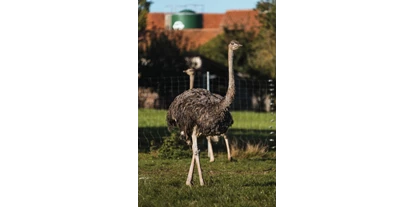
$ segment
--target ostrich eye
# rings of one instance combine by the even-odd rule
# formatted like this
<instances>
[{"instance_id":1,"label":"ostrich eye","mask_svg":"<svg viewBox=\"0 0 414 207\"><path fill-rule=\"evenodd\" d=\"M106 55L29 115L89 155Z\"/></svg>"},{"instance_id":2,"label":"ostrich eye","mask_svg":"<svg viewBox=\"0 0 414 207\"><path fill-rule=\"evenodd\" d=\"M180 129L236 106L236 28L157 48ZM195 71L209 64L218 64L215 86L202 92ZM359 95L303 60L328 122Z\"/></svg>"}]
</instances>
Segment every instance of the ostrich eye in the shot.
<instances>
[{"instance_id":1,"label":"ostrich eye","mask_svg":"<svg viewBox=\"0 0 414 207\"><path fill-rule=\"evenodd\" d=\"M234 42L231 42L231 45L234 45Z\"/></svg>"}]
</instances>

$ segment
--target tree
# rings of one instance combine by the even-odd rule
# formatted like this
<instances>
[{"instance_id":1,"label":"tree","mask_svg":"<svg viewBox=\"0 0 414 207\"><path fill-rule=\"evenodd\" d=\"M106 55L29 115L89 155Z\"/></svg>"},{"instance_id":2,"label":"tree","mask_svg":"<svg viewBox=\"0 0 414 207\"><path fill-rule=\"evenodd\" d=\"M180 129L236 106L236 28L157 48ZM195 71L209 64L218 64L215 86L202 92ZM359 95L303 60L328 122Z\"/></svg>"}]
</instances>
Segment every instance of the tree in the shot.
<instances>
[{"instance_id":1,"label":"tree","mask_svg":"<svg viewBox=\"0 0 414 207\"><path fill-rule=\"evenodd\" d=\"M262 26L258 35L258 38L252 43L253 53L249 63L250 66L255 68L270 77L275 79L276 73L275 69L276 67L276 4L274 0L270 1L259 1L256 6L256 10L259 12L257 17Z\"/></svg>"},{"instance_id":2,"label":"tree","mask_svg":"<svg viewBox=\"0 0 414 207\"><path fill-rule=\"evenodd\" d=\"M187 51L181 48L186 48L187 40L183 36L182 31L168 30L155 30L153 31L148 31L147 35L144 39L139 46L139 67L138 71L143 77L178 76L180 75L185 76L185 74L181 71L187 69L186 62L184 58Z\"/></svg>"},{"instance_id":3,"label":"tree","mask_svg":"<svg viewBox=\"0 0 414 207\"><path fill-rule=\"evenodd\" d=\"M233 29L224 28L224 32L203 45L198 50L198 52L206 57L211 59L224 65L227 65L227 44L233 39L238 40L243 45L235 56L234 66L237 71L247 73L252 77L267 78L275 78L276 56L276 30L276 5L274 0L261 1L257 2L256 9L258 12L257 18L261 24L259 32L248 30L239 25L235 25L231 27Z\"/></svg>"},{"instance_id":4,"label":"tree","mask_svg":"<svg viewBox=\"0 0 414 207\"><path fill-rule=\"evenodd\" d=\"M259 12L258 17L258 19L262 25L262 29L268 30L268 31L273 33L275 36L276 24L276 4L274 0L270 1L269 0L265 1L261 1L257 2L255 10Z\"/></svg>"},{"instance_id":5,"label":"tree","mask_svg":"<svg viewBox=\"0 0 414 207\"><path fill-rule=\"evenodd\" d=\"M251 45L246 43L252 42L255 38L255 32L246 30L243 26L234 25L233 29L225 28L223 29L223 33L217 36L199 48L198 51L200 54L208 58L224 65L228 66L228 45L231 40L236 40L240 42L243 46L239 48L237 52L234 56L234 66L235 70L245 73L250 73L251 68L248 64L248 60L250 55L253 51Z\"/></svg>"},{"instance_id":6,"label":"tree","mask_svg":"<svg viewBox=\"0 0 414 207\"><path fill-rule=\"evenodd\" d=\"M142 77L161 76L165 76L184 75L182 71L186 68L186 63L183 55L186 51L180 48L186 48L188 42L183 36L182 31L166 30L146 30L146 18L150 5L154 2L145 0L138 0L139 22L139 32L142 32L140 36L142 38L138 45L139 67L138 71Z\"/></svg>"},{"instance_id":7,"label":"tree","mask_svg":"<svg viewBox=\"0 0 414 207\"><path fill-rule=\"evenodd\" d=\"M147 15L149 12L149 8L152 3L151 1L143 0L138 0L138 31L140 32L144 31L146 27Z\"/></svg>"}]
</instances>

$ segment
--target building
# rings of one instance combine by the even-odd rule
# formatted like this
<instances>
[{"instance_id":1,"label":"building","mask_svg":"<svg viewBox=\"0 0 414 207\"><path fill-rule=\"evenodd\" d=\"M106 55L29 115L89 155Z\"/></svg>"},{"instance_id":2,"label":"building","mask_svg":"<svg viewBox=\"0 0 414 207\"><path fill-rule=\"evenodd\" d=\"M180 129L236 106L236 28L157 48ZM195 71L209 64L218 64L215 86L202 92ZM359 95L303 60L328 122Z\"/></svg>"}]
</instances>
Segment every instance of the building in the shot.
<instances>
[{"instance_id":1,"label":"building","mask_svg":"<svg viewBox=\"0 0 414 207\"><path fill-rule=\"evenodd\" d=\"M147 30L151 31L161 29L174 29L173 26L178 21L174 21L174 16L184 16L183 18L194 16L200 22L195 26L187 28L183 28L181 24L176 24L176 29L182 30L184 37L189 39L191 49L192 48L197 48L223 32L223 27L232 28L237 25L246 29L258 31L260 26L260 24L256 17L258 12L254 10L227 10L225 14L213 13L196 13L190 10L184 10L180 12L172 14L170 13L149 13L147 17Z\"/></svg>"}]
</instances>

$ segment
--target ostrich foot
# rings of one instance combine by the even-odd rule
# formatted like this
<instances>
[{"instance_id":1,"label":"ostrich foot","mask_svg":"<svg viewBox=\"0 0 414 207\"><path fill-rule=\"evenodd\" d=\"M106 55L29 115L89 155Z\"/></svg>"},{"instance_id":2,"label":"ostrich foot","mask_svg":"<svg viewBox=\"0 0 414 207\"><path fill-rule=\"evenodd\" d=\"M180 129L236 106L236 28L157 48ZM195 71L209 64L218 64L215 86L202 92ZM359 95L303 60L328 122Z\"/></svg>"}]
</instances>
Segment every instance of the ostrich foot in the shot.
<instances>
[{"instance_id":1,"label":"ostrich foot","mask_svg":"<svg viewBox=\"0 0 414 207\"><path fill-rule=\"evenodd\" d=\"M192 182L193 181L186 181L186 185L191 187L193 185Z\"/></svg>"}]
</instances>

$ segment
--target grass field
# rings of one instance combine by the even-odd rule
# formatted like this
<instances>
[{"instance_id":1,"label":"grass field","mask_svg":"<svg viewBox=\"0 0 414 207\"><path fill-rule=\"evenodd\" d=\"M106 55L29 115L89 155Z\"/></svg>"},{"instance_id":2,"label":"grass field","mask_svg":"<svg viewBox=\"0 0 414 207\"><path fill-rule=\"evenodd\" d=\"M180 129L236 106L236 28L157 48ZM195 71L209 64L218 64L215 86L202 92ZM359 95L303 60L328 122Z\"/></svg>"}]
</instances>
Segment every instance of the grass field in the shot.
<instances>
[{"instance_id":1,"label":"grass field","mask_svg":"<svg viewBox=\"0 0 414 207\"><path fill-rule=\"evenodd\" d=\"M270 134L275 131L275 115L268 112L233 111L231 113L233 117L234 123L229 129L227 134L230 139L238 140L241 143L252 142L257 143L259 142L266 143L270 146L275 146L274 142L270 143L269 139L275 136ZM170 134L167 129L166 118L167 110L139 109L138 114L139 125L138 132L141 138L139 148L140 151L149 151L150 143L153 140L160 142L164 136L169 136ZM219 142L215 149L221 150L225 149L224 142Z\"/></svg>"},{"instance_id":2,"label":"grass field","mask_svg":"<svg viewBox=\"0 0 414 207\"><path fill-rule=\"evenodd\" d=\"M185 183L191 160L191 157L178 159L159 159L156 152L149 152L147 147L150 141L168 135L166 120L166 110L139 109L139 136L144 137L138 141L147 150L140 150L138 167L139 167L138 181L139 199L139 206L145 207L156 206L254 206L262 207L267 206L276 206L275 192L276 176L275 152L271 150L263 155L252 157L241 157L232 162L227 161L225 149L218 144L213 144L213 150L215 154L215 162L210 163L203 142L200 142L200 160L203 171L205 186L200 186L196 169L193 177L194 187L187 187ZM256 140L270 140L269 132L274 131L275 114L237 111L232 113L234 123L227 134L231 142L245 141L242 137L247 137L247 143Z\"/></svg>"},{"instance_id":3,"label":"grass field","mask_svg":"<svg viewBox=\"0 0 414 207\"><path fill-rule=\"evenodd\" d=\"M193 178L194 185L191 187L185 185L186 180L191 158L185 159L170 160L155 158L147 153L139 153L138 200L139 206L145 207L172 206L227 206L231 207L236 206L254 206L263 207L276 205L276 174L275 155L271 153L270 158L260 159L241 159L231 162L227 161L226 156L222 154L217 155L215 162L210 163L205 153L201 153L200 161L203 171L205 186L200 186L196 168Z\"/></svg>"},{"instance_id":4,"label":"grass field","mask_svg":"<svg viewBox=\"0 0 414 207\"><path fill-rule=\"evenodd\" d=\"M274 118L275 115L267 112L261 112L239 111L232 111L231 113L234 120L234 123L231 128L236 129L247 129L266 130L271 126L275 125ZM143 109L139 109L138 112L139 127L167 127L166 118L167 110ZM271 121L273 118L273 122Z\"/></svg>"}]
</instances>

